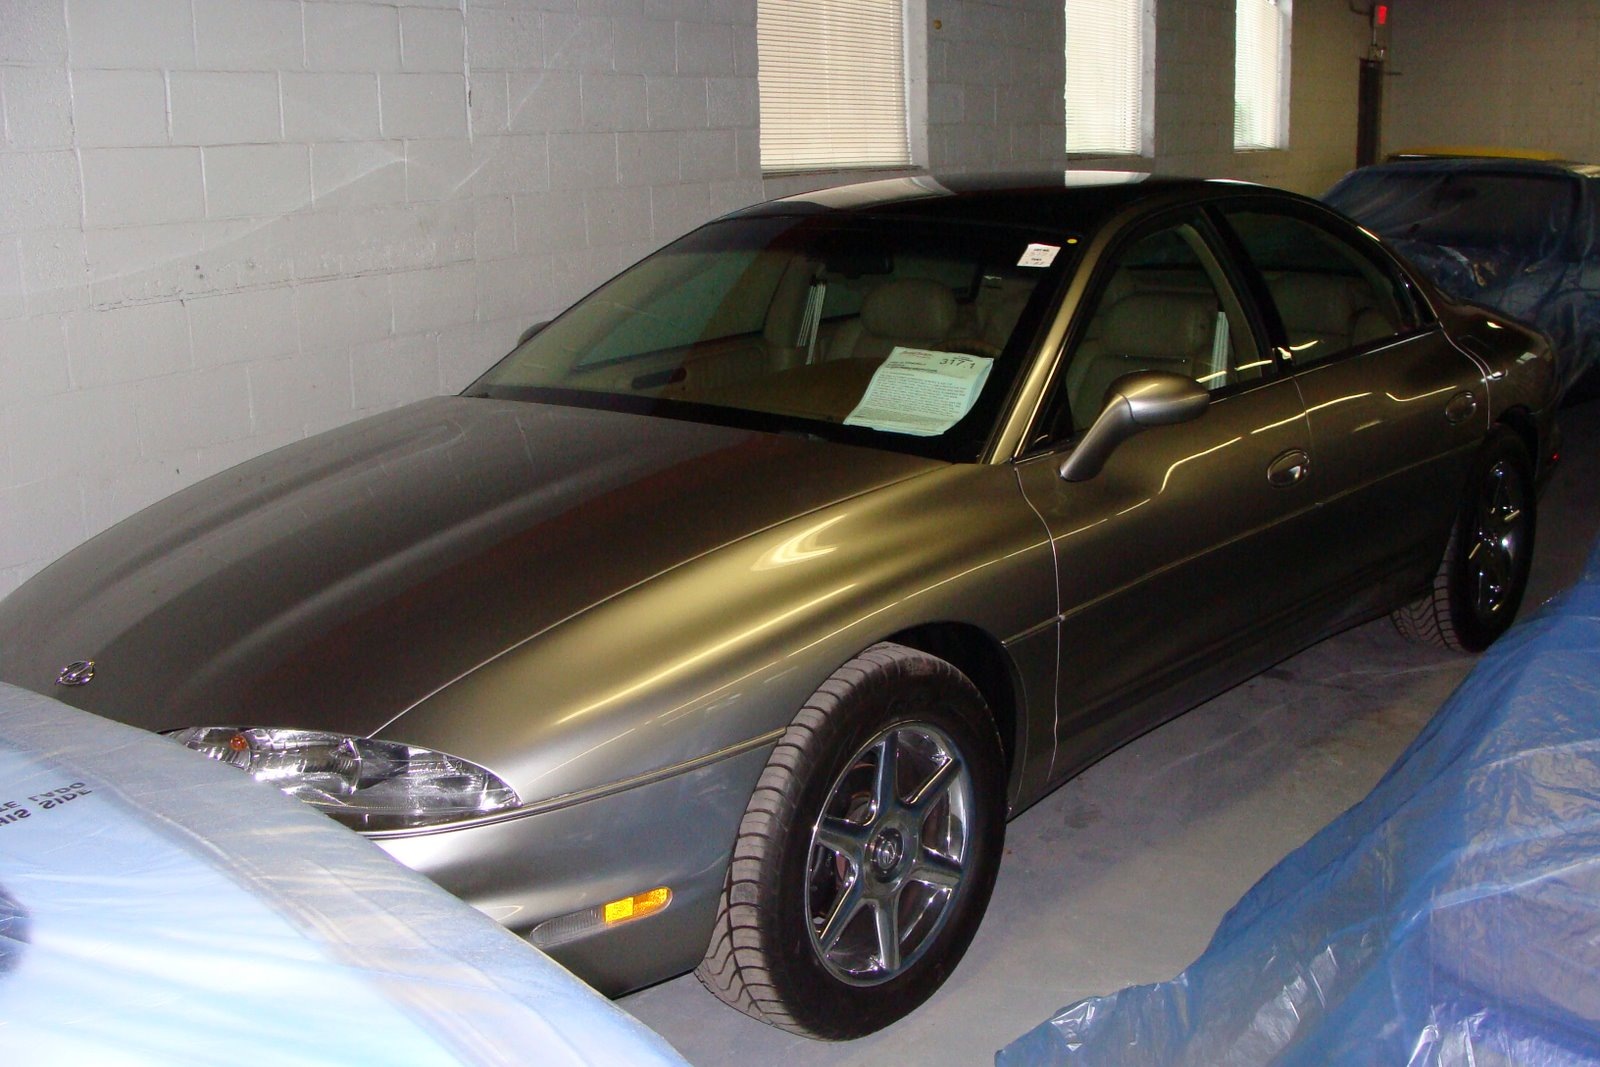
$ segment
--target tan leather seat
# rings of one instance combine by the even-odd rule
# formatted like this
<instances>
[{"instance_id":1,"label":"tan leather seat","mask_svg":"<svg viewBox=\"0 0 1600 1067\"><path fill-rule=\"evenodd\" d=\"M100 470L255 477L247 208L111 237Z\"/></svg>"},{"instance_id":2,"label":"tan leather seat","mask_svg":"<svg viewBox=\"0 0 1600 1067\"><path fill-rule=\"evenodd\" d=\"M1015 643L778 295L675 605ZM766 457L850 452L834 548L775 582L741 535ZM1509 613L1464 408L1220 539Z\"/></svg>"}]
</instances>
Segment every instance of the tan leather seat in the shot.
<instances>
[{"instance_id":1,"label":"tan leather seat","mask_svg":"<svg viewBox=\"0 0 1600 1067\"><path fill-rule=\"evenodd\" d=\"M1101 308L1091 325L1089 335L1079 346L1068 369L1066 384L1075 424L1080 428L1088 426L1101 411L1107 389L1119 377L1140 370L1161 370L1195 378L1197 368L1209 366L1213 336L1217 320L1217 302L1213 296L1196 293L1164 292L1135 292Z\"/></svg>"},{"instance_id":2,"label":"tan leather seat","mask_svg":"<svg viewBox=\"0 0 1600 1067\"><path fill-rule=\"evenodd\" d=\"M946 285L926 279L906 278L885 283L866 295L858 319L842 326L827 347L827 360L850 359L883 360L897 346L933 348L952 334L960 314L954 295Z\"/></svg>"},{"instance_id":3,"label":"tan leather seat","mask_svg":"<svg viewBox=\"0 0 1600 1067\"><path fill-rule=\"evenodd\" d=\"M1297 271L1271 274L1267 280L1292 348L1304 358L1320 359L1337 352L1393 333L1396 326L1374 304L1371 288L1363 279L1341 275Z\"/></svg>"}]
</instances>

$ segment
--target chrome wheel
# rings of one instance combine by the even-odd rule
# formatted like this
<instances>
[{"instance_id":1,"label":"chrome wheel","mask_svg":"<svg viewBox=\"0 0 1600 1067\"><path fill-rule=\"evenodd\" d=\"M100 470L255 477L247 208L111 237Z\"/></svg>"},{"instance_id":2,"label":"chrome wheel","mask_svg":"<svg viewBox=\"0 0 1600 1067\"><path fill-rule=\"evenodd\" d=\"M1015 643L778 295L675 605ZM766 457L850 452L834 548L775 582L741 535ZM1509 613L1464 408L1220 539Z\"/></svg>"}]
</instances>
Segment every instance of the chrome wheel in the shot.
<instances>
[{"instance_id":1,"label":"chrome wheel","mask_svg":"<svg viewBox=\"0 0 1600 1067\"><path fill-rule=\"evenodd\" d=\"M890 980L914 965L942 928L964 876L973 798L973 780L953 743L942 731L925 724L896 724L864 745L833 785L811 837L805 903L813 947L828 972L851 985L875 985Z\"/></svg>"},{"instance_id":2,"label":"chrome wheel","mask_svg":"<svg viewBox=\"0 0 1600 1067\"><path fill-rule=\"evenodd\" d=\"M742 820L706 955L696 973L712 993L755 1018L809 1036L833 1040L863 1036L905 1016L928 998L954 969L982 921L1004 845L1007 771L1001 739L984 698L967 676L946 659L886 641L864 649L825 680L796 715L769 757Z\"/></svg>"},{"instance_id":3,"label":"chrome wheel","mask_svg":"<svg viewBox=\"0 0 1600 1067\"><path fill-rule=\"evenodd\" d=\"M1431 588L1415 600L1396 609L1391 616L1397 629L1406 637L1469 652L1483 651L1512 624L1526 588L1536 533L1536 502L1533 466L1527 445L1507 428L1492 432L1474 461L1463 498Z\"/></svg>"},{"instance_id":4,"label":"chrome wheel","mask_svg":"<svg viewBox=\"0 0 1600 1067\"><path fill-rule=\"evenodd\" d=\"M1502 459L1488 470L1477 509L1471 546L1467 554L1466 565L1473 594L1473 607L1480 621L1490 622L1511 603L1513 590L1520 591L1519 576L1525 572L1524 560L1528 530L1525 520L1526 488L1521 472L1510 460Z\"/></svg>"}]
</instances>

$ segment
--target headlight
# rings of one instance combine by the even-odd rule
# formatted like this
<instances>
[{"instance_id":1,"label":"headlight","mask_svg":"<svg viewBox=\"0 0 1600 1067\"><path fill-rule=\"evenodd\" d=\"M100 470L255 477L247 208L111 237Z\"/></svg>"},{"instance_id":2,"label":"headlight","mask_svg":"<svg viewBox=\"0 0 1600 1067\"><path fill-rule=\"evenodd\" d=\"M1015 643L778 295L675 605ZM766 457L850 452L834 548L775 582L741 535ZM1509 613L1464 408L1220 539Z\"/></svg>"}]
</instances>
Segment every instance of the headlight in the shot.
<instances>
[{"instance_id":1,"label":"headlight","mask_svg":"<svg viewBox=\"0 0 1600 1067\"><path fill-rule=\"evenodd\" d=\"M357 829L370 831L415 828L484 815L515 807L520 802L514 790L491 772L466 760L409 745L321 731L214 726L180 729L167 736L213 759L235 766Z\"/></svg>"}]
</instances>

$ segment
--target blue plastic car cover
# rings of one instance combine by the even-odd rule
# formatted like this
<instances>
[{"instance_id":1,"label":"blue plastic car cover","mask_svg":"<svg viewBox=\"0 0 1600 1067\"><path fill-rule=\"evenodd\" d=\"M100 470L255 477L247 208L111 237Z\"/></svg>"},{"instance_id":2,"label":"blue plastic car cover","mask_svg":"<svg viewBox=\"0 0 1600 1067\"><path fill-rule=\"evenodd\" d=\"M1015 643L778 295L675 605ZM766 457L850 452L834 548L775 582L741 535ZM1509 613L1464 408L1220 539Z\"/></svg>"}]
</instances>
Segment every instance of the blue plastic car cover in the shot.
<instances>
[{"instance_id":1,"label":"blue plastic car cover","mask_svg":"<svg viewBox=\"0 0 1600 1067\"><path fill-rule=\"evenodd\" d=\"M1075 1002L997 1054L1001 1067L1179 1065L1206 1067L1366 1065L1550 1067L1600 1063L1600 552L1596 550L1582 582L1498 641L1368 796L1267 873L1224 918L1205 952L1175 979Z\"/></svg>"},{"instance_id":2,"label":"blue plastic car cover","mask_svg":"<svg viewBox=\"0 0 1600 1067\"><path fill-rule=\"evenodd\" d=\"M1503 160L1440 160L1401 161L1361 168L1343 177L1323 199L1381 236L1449 296L1487 306L1542 330L1556 346L1559 387L1564 394L1585 372L1600 365L1600 238L1596 228L1596 190L1600 185L1600 168Z\"/></svg>"},{"instance_id":3,"label":"blue plastic car cover","mask_svg":"<svg viewBox=\"0 0 1600 1067\"><path fill-rule=\"evenodd\" d=\"M308 1064L683 1064L663 1040L536 950L331 820L273 790L162 739L0 683L0 1064L257 1064L277 1066Z\"/></svg>"}]
</instances>

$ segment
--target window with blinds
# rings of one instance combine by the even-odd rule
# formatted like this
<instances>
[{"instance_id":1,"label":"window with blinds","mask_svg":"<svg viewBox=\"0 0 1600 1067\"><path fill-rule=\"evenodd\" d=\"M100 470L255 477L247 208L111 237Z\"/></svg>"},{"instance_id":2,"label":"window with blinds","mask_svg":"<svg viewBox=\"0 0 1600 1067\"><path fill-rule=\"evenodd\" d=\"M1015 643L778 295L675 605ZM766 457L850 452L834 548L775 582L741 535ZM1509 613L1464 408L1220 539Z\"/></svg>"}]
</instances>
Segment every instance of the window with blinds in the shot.
<instances>
[{"instance_id":1,"label":"window with blinds","mask_svg":"<svg viewBox=\"0 0 1600 1067\"><path fill-rule=\"evenodd\" d=\"M1069 153L1152 154L1153 126L1150 103L1153 98L1153 69L1154 0L1067 0L1065 7L1065 93L1066 149Z\"/></svg>"},{"instance_id":2,"label":"window with blinds","mask_svg":"<svg viewBox=\"0 0 1600 1067\"><path fill-rule=\"evenodd\" d=\"M1291 0L1236 0L1235 114L1234 119L1234 148L1240 150L1287 148L1289 132Z\"/></svg>"},{"instance_id":3,"label":"window with blinds","mask_svg":"<svg viewBox=\"0 0 1600 1067\"><path fill-rule=\"evenodd\" d=\"M908 128L903 0L758 0L758 22L761 167L769 171L827 168L906 166L912 162Z\"/></svg>"}]
</instances>

